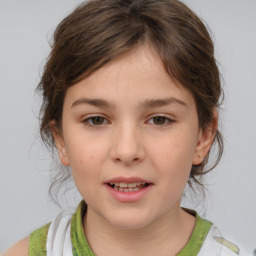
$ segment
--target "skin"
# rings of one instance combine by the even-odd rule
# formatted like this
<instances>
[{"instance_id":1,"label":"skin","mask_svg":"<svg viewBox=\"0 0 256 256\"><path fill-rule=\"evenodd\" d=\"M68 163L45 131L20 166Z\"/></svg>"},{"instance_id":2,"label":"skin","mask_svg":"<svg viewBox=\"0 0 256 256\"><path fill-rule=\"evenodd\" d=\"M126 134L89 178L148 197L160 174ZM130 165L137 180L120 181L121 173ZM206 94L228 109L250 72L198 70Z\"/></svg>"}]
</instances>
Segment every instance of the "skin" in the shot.
<instances>
[{"instance_id":1,"label":"skin","mask_svg":"<svg viewBox=\"0 0 256 256\"><path fill-rule=\"evenodd\" d=\"M192 94L177 82L173 81L165 71L157 54L148 46L144 45L118 58L67 90L64 102L61 131L56 128L53 120L51 124L61 163L71 168L75 183L80 193L88 205L88 210L83 222L85 234L92 249L98 255L176 255L187 243L195 225L195 217L187 213L180 208L181 196L188 179L192 164L200 164L210 148L215 133L208 129L202 130L198 125L198 119L196 107ZM107 180L119 177L138 177L149 181L153 184L150 189L139 201L126 203L116 200L108 191L105 184ZM153 104L156 100L159 100L157 104ZM163 104L168 98L168 103Z\"/></svg>"},{"instance_id":2,"label":"skin","mask_svg":"<svg viewBox=\"0 0 256 256\"><path fill-rule=\"evenodd\" d=\"M18 242L6 251L3 255L4 256L28 256L29 237L27 237L23 239Z\"/></svg>"}]
</instances>

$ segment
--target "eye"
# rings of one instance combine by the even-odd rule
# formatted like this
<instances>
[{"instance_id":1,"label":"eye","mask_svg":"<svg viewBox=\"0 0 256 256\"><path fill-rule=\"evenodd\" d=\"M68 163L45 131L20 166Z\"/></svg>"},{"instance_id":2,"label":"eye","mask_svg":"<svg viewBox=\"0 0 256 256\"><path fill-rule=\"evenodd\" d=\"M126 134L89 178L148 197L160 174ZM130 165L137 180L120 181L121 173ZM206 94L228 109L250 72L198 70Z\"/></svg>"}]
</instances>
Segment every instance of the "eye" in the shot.
<instances>
[{"instance_id":1,"label":"eye","mask_svg":"<svg viewBox=\"0 0 256 256\"><path fill-rule=\"evenodd\" d=\"M94 117L85 118L87 119L83 120L83 123L85 123L89 125L90 126L99 126L104 124L108 121L103 117L99 116L92 116Z\"/></svg>"},{"instance_id":2,"label":"eye","mask_svg":"<svg viewBox=\"0 0 256 256\"><path fill-rule=\"evenodd\" d=\"M154 124L159 126L164 125L166 125L175 121L167 117L163 116L154 116L156 117L152 117L149 122L149 123Z\"/></svg>"}]
</instances>

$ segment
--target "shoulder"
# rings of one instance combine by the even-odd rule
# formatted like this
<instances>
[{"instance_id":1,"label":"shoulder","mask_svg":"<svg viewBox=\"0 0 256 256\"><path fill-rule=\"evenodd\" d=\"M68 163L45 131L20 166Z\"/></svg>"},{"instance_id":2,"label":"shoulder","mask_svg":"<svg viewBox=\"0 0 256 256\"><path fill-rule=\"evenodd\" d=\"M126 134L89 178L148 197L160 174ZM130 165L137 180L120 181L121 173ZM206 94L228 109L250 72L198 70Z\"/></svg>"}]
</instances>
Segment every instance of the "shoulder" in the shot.
<instances>
[{"instance_id":1,"label":"shoulder","mask_svg":"<svg viewBox=\"0 0 256 256\"><path fill-rule=\"evenodd\" d=\"M66 229L72 218L74 214L74 209L69 209L62 212L55 217L52 222L49 223L35 230L27 237L18 242L8 249L2 256L35 256L39 255L42 256L47 254L46 251L47 251L46 244L48 244L48 237L49 239L49 243L52 247L53 245L52 243L57 241L62 242L62 236L66 234ZM80 212L83 205L81 202L76 212Z\"/></svg>"},{"instance_id":2,"label":"shoulder","mask_svg":"<svg viewBox=\"0 0 256 256\"><path fill-rule=\"evenodd\" d=\"M44 227L39 228L34 231L27 237L21 240L8 249L3 255L4 256L26 256L33 255L46 255L46 243L48 230L50 223L49 224L42 226Z\"/></svg>"},{"instance_id":3,"label":"shoulder","mask_svg":"<svg viewBox=\"0 0 256 256\"><path fill-rule=\"evenodd\" d=\"M49 223L37 229L30 234L29 245L29 255L33 256L36 255L46 255L46 246L47 238L49 227L51 223Z\"/></svg>"},{"instance_id":4,"label":"shoulder","mask_svg":"<svg viewBox=\"0 0 256 256\"><path fill-rule=\"evenodd\" d=\"M3 255L4 256L28 256L29 244L29 237L26 237L15 244L6 251Z\"/></svg>"}]
</instances>

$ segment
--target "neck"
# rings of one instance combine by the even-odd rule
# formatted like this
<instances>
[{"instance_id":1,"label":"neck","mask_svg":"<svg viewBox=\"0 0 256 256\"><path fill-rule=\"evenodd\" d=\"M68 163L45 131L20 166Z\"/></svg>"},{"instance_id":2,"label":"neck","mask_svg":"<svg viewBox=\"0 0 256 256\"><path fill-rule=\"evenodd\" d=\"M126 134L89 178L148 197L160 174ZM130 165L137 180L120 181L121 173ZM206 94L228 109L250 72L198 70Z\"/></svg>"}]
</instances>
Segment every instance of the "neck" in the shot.
<instances>
[{"instance_id":1,"label":"neck","mask_svg":"<svg viewBox=\"0 0 256 256\"><path fill-rule=\"evenodd\" d=\"M187 243L192 233L195 223L195 217L187 213L179 207L170 211L166 214L146 227L135 229L121 229L107 222L96 214L89 208L87 209L87 213L84 218L84 229L87 240L95 254L99 256L104 255L104 256L111 255L131 255L135 256L140 255L176 255Z\"/></svg>"}]
</instances>

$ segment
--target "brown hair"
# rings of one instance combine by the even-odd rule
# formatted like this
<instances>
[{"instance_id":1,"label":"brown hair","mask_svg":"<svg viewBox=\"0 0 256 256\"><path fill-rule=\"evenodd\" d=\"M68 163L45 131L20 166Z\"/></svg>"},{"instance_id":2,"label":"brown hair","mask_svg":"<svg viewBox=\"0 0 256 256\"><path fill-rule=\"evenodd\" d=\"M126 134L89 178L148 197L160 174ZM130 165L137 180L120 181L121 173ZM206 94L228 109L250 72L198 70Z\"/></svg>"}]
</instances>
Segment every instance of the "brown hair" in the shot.
<instances>
[{"instance_id":1,"label":"brown hair","mask_svg":"<svg viewBox=\"0 0 256 256\"><path fill-rule=\"evenodd\" d=\"M214 110L219 107L219 99L222 91L220 81L220 77L214 54L214 47L210 36L204 24L187 6L176 0L93 0L81 4L58 25L54 34L52 49L45 67L38 89L43 95L43 101L41 109L41 136L43 141L54 150L54 142L49 124L51 120L55 120L57 128L61 129L62 111L64 98L67 89L91 74L111 61L121 54L131 50L140 44L147 43L153 47L159 55L166 71L172 78L178 81L193 94L197 108L200 128L207 129L212 122ZM221 134L218 129L214 138L218 146L218 154L212 166L207 169L205 167L209 157L209 153L200 165L192 166L189 182L191 186L193 181L201 185L199 177L214 168L219 161L223 150L223 143ZM61 169L53 182L51 187L66 180L70 173Z\"/></svg>"}]
</instances>

